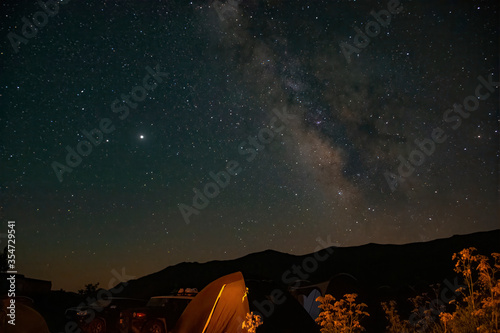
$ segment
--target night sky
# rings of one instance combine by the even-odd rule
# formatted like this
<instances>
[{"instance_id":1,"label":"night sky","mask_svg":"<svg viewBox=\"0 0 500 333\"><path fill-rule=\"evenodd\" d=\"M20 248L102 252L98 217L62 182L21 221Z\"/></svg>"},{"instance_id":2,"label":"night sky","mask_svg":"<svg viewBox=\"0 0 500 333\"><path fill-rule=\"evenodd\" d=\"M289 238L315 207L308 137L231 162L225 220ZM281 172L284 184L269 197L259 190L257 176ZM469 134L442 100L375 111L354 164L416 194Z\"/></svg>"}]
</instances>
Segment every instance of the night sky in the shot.
<instances>
[{"instance_id":1,"label":"night sky","mask_svg":"<svg viewBox=\"0 0 500 333\"><path fill-rule=\"evenodd\" d=\"M76 290L91 282L107 286L115 269L137 278L180 262L231 259L268 248L297 255L315 251L318 236L338 246L416 242L499 228L499 89L499 5L497 1L312 1L251 0L245 1L70 1L46 7L47 16L36 1L5 1L1 3L0 88L0 246L6 246L7 220L16 220L16 270L28 277L51 280L55 289ZM33 30L33 14L39 27Z\"/></svg>"}]
</instances>

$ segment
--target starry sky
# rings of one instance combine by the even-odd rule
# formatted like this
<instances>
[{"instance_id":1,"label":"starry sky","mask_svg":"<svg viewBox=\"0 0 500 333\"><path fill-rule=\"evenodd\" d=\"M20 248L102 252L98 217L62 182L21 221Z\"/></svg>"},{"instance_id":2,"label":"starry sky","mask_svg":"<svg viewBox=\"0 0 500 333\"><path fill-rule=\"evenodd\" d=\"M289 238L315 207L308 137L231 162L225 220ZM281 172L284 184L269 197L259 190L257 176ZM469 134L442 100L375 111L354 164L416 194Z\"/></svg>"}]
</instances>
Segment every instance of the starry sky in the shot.
<instances>
[{"instance_id":1,"label":"starry sky","mask_svg":"<svg viewBox=\"0 0 500 333\"><path fill-rule=\"evenodd\" d=\"M107 286L115 270L137 278L180 262L231 259L268 248L294 254L310 253L318 246L318 236L341 247L371 243L403 244L499 228L499 93L493 82L499 82L499 4L495 1L286 1L281 0L173 1L65 1L45 7L34 1L7 0L1 2L0 87L0 246L6 245L7 220L16 220L16 263L19 274L52 281L54 289L76 290L91 282Z\"/></svg>"}]
</instances>

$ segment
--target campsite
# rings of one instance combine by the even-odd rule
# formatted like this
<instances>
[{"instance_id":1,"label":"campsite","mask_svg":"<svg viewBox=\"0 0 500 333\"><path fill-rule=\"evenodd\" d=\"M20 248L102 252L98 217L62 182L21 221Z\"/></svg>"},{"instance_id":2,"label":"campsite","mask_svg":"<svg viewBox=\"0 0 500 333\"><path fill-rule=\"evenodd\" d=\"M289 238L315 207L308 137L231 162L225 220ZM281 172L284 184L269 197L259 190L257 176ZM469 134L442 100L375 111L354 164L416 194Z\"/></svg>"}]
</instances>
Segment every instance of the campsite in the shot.
<instances>
[{"instance_id":1,"label":"campsite","mask_svg":"<svg viewBox=\"0 0 500 333\"><path fill-rule=\"evenodd\" d=\"M254 319L259 315L261 323L255 330L259 333L295 333L320 332L320 328L314 320L321 314L317 297L330 295L340 300L346 294L358 294L357 302L366 304L370 315L361 322L369 332L385 332L387 324L380 302L395 300L402 306L402 316L410 317L408 298L431 290L430 286L440 284L440 292L450 300L461 283L453 269L452 255L465 248L476 247L479 253L500 252L497 240L500 236L500 230L492 231L459 236L427 242L402 245L387 245L371 244L355 247L329 247L314 253L296 256L270 250L231 260L200 263L182 263L137 279L123 282L110 289L95 289L86 296L55 289L44 295L30 294L35 303L30 307L39 312L51 332L78 332L79 326L67 317L68 309L80 305L80 311L87 309L88 302L99 301L106 303L106 295L125 300L146 300L163 295L177 295L163 297L190 299L179 313L175 327L162 328L158 331L185 333L198 332L249 332L241 327L248 314L252 314ZM108 325L102 332L127 332L132 330L124 326L113 329ZM99 318L105 312L103 304L101 308L94 307L95 317ZM139 303L128 303L129 308L135 309Z\"/></svg>"},{"instance_id":2,"label":"campsite","mask_svg":"<svg viewBox=\"0 0 500 333\"><path fill-rule=\"evenodd\" d=\"M312 0L112 0L94 1L62 0L2 0L0 7L0 189L0 333L471 333L500 333L500 105L500 1Z\"/></svg>"}]
</instances>

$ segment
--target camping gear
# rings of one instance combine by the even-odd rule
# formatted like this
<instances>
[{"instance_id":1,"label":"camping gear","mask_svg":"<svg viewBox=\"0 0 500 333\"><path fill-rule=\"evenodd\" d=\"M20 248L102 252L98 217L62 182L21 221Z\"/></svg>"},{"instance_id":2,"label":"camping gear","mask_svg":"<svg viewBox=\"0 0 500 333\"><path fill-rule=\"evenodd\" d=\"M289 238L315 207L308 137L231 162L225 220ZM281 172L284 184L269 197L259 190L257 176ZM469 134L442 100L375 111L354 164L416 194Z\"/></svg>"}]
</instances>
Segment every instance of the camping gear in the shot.
<instances>
[{"instance_id":1,"label":"camping gear","mask_svg":"<svg viewBox=\"0 0 500 333\"><path fill-rule=\"evenodd\" d=\"M36 310L29 306L15 301L15 319L14 323L9 315L11 312L8 306L12 307L10 300L11 299L5 298L0 301L0 332L5 333L50 333L46 323L43 317ZM15 325L8 324L10 320Z\"/></svg>"},{"instance_id":2,"label":"camping gear","mask_svg":"<svg viewBox=\"0 0 500 333\"><path fill-rule=\"evenodd\" d=\"M197 295L188 305L177 322L174 333L191 333L195 332L204 333L221 333L226 332L230 333L243 332L242 325L249 310L246 286L241 272L237 272L222 277L212 282L204 288Z\"/></svg>"}]
</instances>

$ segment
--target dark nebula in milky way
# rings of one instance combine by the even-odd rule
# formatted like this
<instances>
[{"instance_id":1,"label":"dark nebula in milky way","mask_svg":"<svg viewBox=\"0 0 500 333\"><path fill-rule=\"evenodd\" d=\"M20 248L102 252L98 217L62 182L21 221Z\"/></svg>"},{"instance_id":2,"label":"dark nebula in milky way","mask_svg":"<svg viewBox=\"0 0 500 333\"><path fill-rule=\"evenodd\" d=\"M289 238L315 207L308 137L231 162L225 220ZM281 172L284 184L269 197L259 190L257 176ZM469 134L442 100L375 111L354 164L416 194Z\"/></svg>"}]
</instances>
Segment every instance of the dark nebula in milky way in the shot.
<instances>
[{"instance_id":1,"label":"dark nebula in milky way","mask_svg":"<svg viewBox=\"0 0 500 333\"><path fill-rule=\"evenodd\" d=\"M161 1L146 4L138 1L85 3L76 0L60 5L57 13L30 38L23 37L23 16L30 20L40 8L36 3L8 1L2 3L1 85L0 187L2 220L17 220L20 264L27 275L53 281L53 287L76 290L90 281L106 281L112 268L124 267L138 277L180 262L233 258L269 248L297 255L315 250L317 236L328 236L340 246L380 243L403 243L423 241L498 228L499 106L498 83L498 2L469 3L338 1ZM86 134L104 130L101 141ZM27 41L12 40L13 32Z\"/></svg>"}]
</instances>

